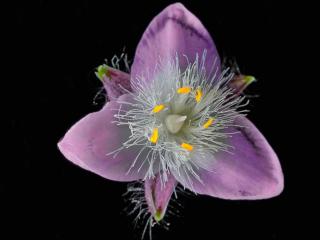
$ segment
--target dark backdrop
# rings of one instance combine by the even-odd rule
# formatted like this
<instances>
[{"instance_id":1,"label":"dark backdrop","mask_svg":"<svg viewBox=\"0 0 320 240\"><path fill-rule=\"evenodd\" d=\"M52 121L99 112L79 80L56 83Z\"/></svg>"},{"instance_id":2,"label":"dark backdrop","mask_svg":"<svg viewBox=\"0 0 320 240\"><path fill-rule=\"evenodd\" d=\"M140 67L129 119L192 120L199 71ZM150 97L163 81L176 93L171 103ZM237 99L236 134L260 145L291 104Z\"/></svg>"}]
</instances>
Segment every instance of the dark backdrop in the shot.
<instances>
[{"instance_id":1,"label":"dark backdrop","mask_svg":"<svg viewBox=\"0 0 320 240\"><path fill-rule=\"evenodd\" d=\"M134 230L131 220L122 210L125 206L122 195L126 190L126 184L107 180L73 165L63 157L57 149L56 144L70 126L86 114L101 108L101 104L93 105L93 98L101 86L94 74L94 69L106 59L120 53L125 46L130 59L134 56L135 48L143 32L153 17L172 1L83 1L36 1L20 3L14 6L11 16L13 23L11 32L15 61L10 82L15 93L9 102L10 109L9 120L10 135L9 142L10 146L9 168L2 168L1 194L6 202L3 209L9 214L3 219L13 228L4 239L10 239L17 234L21 234L23 239L130 239L139 238L142 229ZM286 23L284 14L278 10L278 5L272 1L214 1L184 1L185 6L200 18L214 38L221 56L235 57L243 73L252 74L259 80L246 91L250 95L259 94L260 98L253 98L249 106L250 112L249 117L265 135L279 155L285 176L285 191L279 196L270 200L252 201L227 201L204 196L188 197L180 197L184 207L181 212L181 217L171 217L170 231L154 229L154 239L250 239L285 239L288 234L299 230L296 225L298 211L291 200L293 160L292 148L288 142L291 121L287 121L290 106L287 94L296 80L283 78L283 68L282 63L286 61L281 37L291 25Z\"/></svg>"}]
</instances>

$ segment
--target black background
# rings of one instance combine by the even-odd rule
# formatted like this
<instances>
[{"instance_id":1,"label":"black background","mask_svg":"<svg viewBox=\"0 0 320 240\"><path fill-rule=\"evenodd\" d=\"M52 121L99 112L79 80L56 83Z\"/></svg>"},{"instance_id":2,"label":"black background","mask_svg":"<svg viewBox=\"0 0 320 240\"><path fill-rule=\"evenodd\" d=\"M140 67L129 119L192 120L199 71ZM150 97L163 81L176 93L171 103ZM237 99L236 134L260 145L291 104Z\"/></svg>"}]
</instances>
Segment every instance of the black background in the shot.
<instances>
[{"instance_id":1,"label":"black background","mask_svg":"<svg viewBox=\"0 0 320 240\"><path fill-rule=\"evenodd\" d=\"M3 239L10 239L19 234L24 239L139 239L141 229L134 229L130 219L123 210L125 206L122 195L126 190L126 184L107 180L77 167L66 160L57 149L56 144L70 126L87 113L100 109L103 104L93 105L93 98L101 86L94 74L95 67L103 63L104 59L120 53L125 46L129 58L133 59L135 49L143 32L153 17L172 1L81 1L34 1L13 5L11 34L15 61L10 82L9 114L10 144L10 156L9 167L1 169L1 198L6 201L2 213L7 212L4 223L14 228L1 227L10 231ZM205 196L181 197L183 208L180 217L172 217L170 231L155 229L153 239L287 239L288 234L297 234L301 229L297 197L292 194L292 190L300 187L292 184L295 157L292 150L290 130L292 126L289 93L296 80L284 78L283 62L287 62L284 50L285 44L282 38L291 26L285 15L274 1L184 1L185 6L201 20L213 37L222 57L235 57L243 73L254 75L259 80L248 89L247 94L252 95L258 94L260 98L252 98L249 117L265 135L279 156L285 176L285 191L279 196L270 200L250 201L226 201Z\"/></svg>"}]
</instances>

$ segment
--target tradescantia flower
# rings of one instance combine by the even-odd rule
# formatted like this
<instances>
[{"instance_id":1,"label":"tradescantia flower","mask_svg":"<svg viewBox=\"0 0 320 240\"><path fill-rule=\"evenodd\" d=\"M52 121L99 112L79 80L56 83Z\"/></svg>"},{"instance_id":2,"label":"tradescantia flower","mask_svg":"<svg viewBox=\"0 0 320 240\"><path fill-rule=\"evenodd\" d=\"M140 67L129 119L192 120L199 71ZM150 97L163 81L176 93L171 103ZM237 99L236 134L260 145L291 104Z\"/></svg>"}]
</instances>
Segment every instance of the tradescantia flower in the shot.
<instances>
[{"instance_id":1,"label":"tradescantia flower","mask_svg":"<svg viewBox=\"0 0 320 240\"><path fill-rule=\"evenodd\" d=\"M244 115L246 102L240 92L255 79L249 76L239 75L235 77L226 70L222 69L216 48L209 34L200 21L181 4L177 3L169 6L154 18L143 35L137 49L130 73L123 72L118 69L103 65L97 68L97 75L104 85L109 100L100 111L89 114L75 124L58 144L59 149L67 159L85 169L112 180L128 182L139 180L144 182L143 196L153 220L160 221L164 216L172 194L178 183L196 193L226 199L266 199L280 194L283 188L283 175L277 156L261 133Z\"/></svg>"}]
</instances>

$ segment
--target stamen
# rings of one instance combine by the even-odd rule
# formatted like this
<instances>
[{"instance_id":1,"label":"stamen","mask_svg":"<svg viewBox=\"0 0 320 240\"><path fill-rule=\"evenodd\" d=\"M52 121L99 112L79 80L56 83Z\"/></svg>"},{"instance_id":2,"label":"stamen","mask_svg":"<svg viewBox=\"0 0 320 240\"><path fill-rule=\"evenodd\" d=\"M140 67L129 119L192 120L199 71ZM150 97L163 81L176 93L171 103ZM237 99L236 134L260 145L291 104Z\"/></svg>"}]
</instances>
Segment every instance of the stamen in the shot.
<instances>
[{"instance_id":1,"label":"stamen","mask_svg":"<svg viewBox=\"0 0 320 240\"><path fill-rule=\"evenodd\" d=\"M153 109L152 112L155 113L157 113L163 110L165 106L162 104L158 104L160 105L156 105Z\"/></svg>"},{"instance_id":2,"label":"stamen","mask_svg":"<svg viewBox=\"0 0 320 240\"><path fill-rule=\"evenodd\" d=\"M203 125L203 128L207 128L213 123L215 119L213 118L209 118L207 122Z\"/></svg>"},{"instance_id":3,"label":"stamen","mask_svg":"<svg viewBox=\"0 0 320 240\"><path fill-rule=\"evenodd\" d=\"M156 143L157 143L158 139L158 128L154 128L151 136L149 140L151 141L149 142Z\"/></svg>"},{"instance_id":4,"label":"stamen","mask_svg":"<svg viewBox=\"0 0 320 240\"><path fill-rule=\"evenodd\" d=\"M195 99L197 103L199 103L202 97L202 92L200 88L199 87L196 91Z\"/></svg>"},{"instance_id":5,"label":"stamen","mask_svg":"<svg viewBox=\"0 0 320 240\"><path fill-rule=\"evenodd\" d=\"M192 151L193 150L193 146L187 143L183 143L182 142L181 147L188 151Z\"/></svg>"},{"instance_id":6,"label":"stamen","mask_svg":"<svg viewBox=\"0 0 320 240\"><path fill-rule=\"evenodd\" d=\"M179 94L187 94L191 91L191 87L182 87L178 89L177 92Z\"/></svg>"}]
</instances>

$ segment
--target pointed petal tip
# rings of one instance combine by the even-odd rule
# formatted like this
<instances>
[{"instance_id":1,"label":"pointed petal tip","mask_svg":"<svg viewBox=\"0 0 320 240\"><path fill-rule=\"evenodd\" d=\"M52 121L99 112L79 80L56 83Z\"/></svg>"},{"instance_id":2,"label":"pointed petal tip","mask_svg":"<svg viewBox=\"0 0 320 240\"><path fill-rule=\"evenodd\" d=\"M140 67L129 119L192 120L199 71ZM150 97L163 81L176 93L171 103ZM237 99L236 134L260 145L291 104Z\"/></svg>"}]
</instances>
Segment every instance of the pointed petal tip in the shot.
<instances>
[{"instance_id":1,"label":"pointed petal tip","mask_svg":"<svg viewBox=\"0 0 320 240\"><path fill-rule=\"evenodd\" d=\"M260 188L260 192L256 195L252 195L252 196L244 194L244 196L237 197L237 199L247 199L251 200L266 199L272 198L278 196L283 192L284 186L284 177L280 161L276 153L262 133L257 128L248 118L242 116L236 120L240 126L244 126L244 129L241 130L242 134L245 138L241 140L249 142L249 146L240 141L236 141L234 142L239 150L236 151L244 153L242 149L244 146L245 153L242 157L247 156L248 159L244 160L247 164L251 164L251 167L256 169L261 175L256 177L256 172L247 171L247 177L258 180L257 184Z\"/></svg>"},{"instance_id":2,"label":"pointed petal tip","mask_svg":"<svg viewBox=\"0 0 320 240\"><path fill-rule=\"evenodd\" d=\"M130 78L130 74L109 66L105 64L101 65L97 68L96 76L100 79L100 80L103 84L107 94L108 99L111 100L115 100L119 97L127 93L132 91L131 87Z\"/></svg>"},{"instance_id":3,"label":"pointed petal tip","mask_svg":"<svg viewBox=\"0 0 320 240\"><path fill-rule=\"evenodd\" d=\"M179 2L175 2L177 3L173 3L169 5L168 4L168 9L169 7L184 8L185 10L185 5L184 7L183 3Z\"/></svg>"},{"instance_id":4,"label":"pointed petal tip","mask_svg":"<svg viewBox=\"0 0 320 240\"><path fill-rule=\"evenodd\" d=\"M153 216L156 221L159 222L164 218L165 212L160 209L159 209L155 212L154 216Z\"/></svg>"},{"instance_id":5,"label":"pointed petal tip","mask_svg":"<svg viewBox=\"0 0 320 240\"><path fill-rule=\"evenodd\" d=\"M146 74L151 78L159 59L164 62L178 55L182 70L190 62L194 61L198 54L201 56L205 51L207 57L205 63L206 70L210 73L220 70L220 59L214 43L210 35L199 19L192 13L181 3L175 3L168 6L156 16L153 19L145 31L137 47L133 64L132 65L131 71L133 78L132 80L135 81L136 77ZM186 55L189 61L185 58Z\"/></svg>"},{"instance_id":6,"label":"pointed petal tip","mask_svg":"<svg viewBox=\"0 0 320 240\"><path fill-rule=\"evenodd\" d=\"M163 183L160 176L160 172L156 174L155 178L146 179L144 185L145 192L145 196L149 211L153 217L156 222L159 222L165 217L166 211L172 195L177 184L177 182L173 175L169 174L167 182Z\"/></svg>"},{"instance_id":7,"label":"pointed petal tip","mask_svg":"<svg viewBox=\"0 0 320 240\"><path fill-rule=\"evenodd\" d=\"M172 15L178 14L183 14L185 12L189 12L189 10L185 7L183 3L179 2L178 2L171 4L166 7L163 11L168 11L175 14ZM180 16L182 15L178 15Z\"/></svg>"},{"instance_id":8,"label":"pointed petal tip","mask_svg":"<svg viewBox=\"0 0 320 240\"><path fill-rule=\"evenodd\" d=\"M129 149L123 149L116 155L107 154L120 148L125 139L129 136L130 130L126 127L117 125L113 123L114 119L114 111L119 108L120 104L114 101L111 101L106 104L103 109L97 112L91 113L84 117L70 128L62 139L57 144L59 150L69 161L81 167L105 178L110 180L127 182L144 178L148 166L138 161L136 167L131 167L132 161L141 149L138 147L133 147ZM127 96L122 96L118 99L128 100ZM142 166L141 171L137 170L138 165ZM128 172L130 168L132 171Z\"/></svg>"},{"instance_id":9,"label":"pointed petal tip","mask_svg":"<svg viewBox=\"0 0 320 240\"><path fill-rule=\"evenodd\" d=\"M87 167L75 153L75 152L72 147L72 145L68 144L65 140L64 142L64 138L62 138L58 143L57 145L58 149L66 159L67 159L74 164L81 167L85 169L89 169Z\"/></svg>"}]
</instances>

